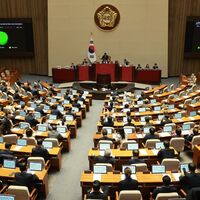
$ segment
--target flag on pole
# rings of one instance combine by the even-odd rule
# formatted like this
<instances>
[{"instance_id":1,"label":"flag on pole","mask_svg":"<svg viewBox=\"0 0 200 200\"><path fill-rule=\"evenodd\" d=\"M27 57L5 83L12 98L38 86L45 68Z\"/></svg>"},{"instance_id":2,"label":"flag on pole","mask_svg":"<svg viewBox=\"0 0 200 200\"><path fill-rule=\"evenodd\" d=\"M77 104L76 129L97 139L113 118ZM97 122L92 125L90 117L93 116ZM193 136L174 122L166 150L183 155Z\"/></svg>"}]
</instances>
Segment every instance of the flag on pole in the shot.
<instances>
[{"instance_id":1,"label":"flag on pole","mask_svg":"<svg viewBox=\"0 0 200 200\"><path fill-rule=\"evenodd\" d=\"M91 63L97 62L96 61L96 56L94 43L92 38L92 34L91 32L90 45L89 43L88 54L88 58Z\"/></svg>"}]
</instances>

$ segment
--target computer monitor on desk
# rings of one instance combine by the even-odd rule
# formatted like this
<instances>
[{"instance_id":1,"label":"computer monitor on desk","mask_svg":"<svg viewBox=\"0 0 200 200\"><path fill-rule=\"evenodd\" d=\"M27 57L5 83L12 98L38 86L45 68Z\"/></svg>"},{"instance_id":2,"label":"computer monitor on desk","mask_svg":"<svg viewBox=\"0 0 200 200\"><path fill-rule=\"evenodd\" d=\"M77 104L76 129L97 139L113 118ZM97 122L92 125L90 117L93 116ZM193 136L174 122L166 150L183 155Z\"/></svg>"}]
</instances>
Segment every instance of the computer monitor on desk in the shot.
<instances>
[{"instance_id":1,"label":"computer monitor on desk","mask_svg":"<svg viewBox=\"0 0 200 200\"><path fill-rule=\"evenodd\" d=\"M155 174L161 174L166 173L166 169L165 165L152 165L152 173Z\"/></svg>"},{"instance_id":2,"label":"computer monitor on desk","mask_svg":"<svg viewBox=\"0 0 200 200\"><path fill-rule=\"evenodd\" d=\"M15 196L16 195L6 194L0 194L0 200L15 200L16 199Z\"/></svg>"},{"instance_id":3,"label":"computer monitor on desk","mask_svg":"<svg viewBox=\"0 0 200 200\"><path fill-rule=\"evenodd\" d=\"M107 172L107 166L105 165L94 165L93 168L93 173L96 174L106 174Z\"/></svg>"}]
</instances>

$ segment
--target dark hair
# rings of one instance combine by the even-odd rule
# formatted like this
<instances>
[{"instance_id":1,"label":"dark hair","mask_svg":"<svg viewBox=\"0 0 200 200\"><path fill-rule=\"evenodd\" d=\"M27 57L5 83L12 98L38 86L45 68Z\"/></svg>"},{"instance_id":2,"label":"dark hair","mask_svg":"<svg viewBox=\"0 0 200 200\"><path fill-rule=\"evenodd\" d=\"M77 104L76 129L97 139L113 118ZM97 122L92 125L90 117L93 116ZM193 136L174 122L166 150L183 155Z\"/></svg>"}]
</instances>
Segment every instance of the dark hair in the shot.
<instances>
[{"instance_id":1,"label":"dark hair","mask_svg":"<svg viewBox=\"0 0 200 200\"><path fill-rule=\"evenodd\" d=\"M165 177L164 175L162 179L164 186L169 186L171 182L171 180L169 176L168 175L165 175Z\"/></svg>"},{"instance_id":2,"label":"dark hair","mask_svg":"<svg viewBox=\"0 0 200 200\"><path fill-rule=\"evenodd\" d=\"M128 167L126 167L124 171L125 176L127 177L131 176L131 169Z\"/></svg>"},{"instance_id":3,"label":"dark hair","mask_svg":"<svg viewBox=\"0 0 200 200\"><path fill-rule=\"evenodd\" d=\"M164 141L164 146L165 148L169 148L170 144L169 141Z\"/></svg>"},{"instance_id":4,"label":"dark hair","mask_svg":"<svg viewBox=\"0 0 200 200\"><path fill-rule=\"evenodd\" d=\"M38 139L37 141L37 145L40 145L38 146L42 145L43 140L42 139Z\"/></svg>"},{"instance_id":5,"label":"dark hair","mask_svg":"<svg viewBox=\"0 0 200 200\"><path fill-rule=\"evenodd\" d=\"M154 127L150 127L149 132L151 135L154 135L155 131L155 128Z\"/></svg>"},{"instance_id":6,"label":"dark hair","mask_svg":"<svg viewBox=\"0 0 200 200\"><path fill-rule=\"evenodd\" d=\"M145 122L148 123L149 123L150 119L149 117L145 117Z\"/></svg>"},{"instance_id":7,"label":"dark hair","mask_svg":"<svg viewBox=\"0 0 200 200\"><path fill-rule=\"evenodd\" d=\"M127 118L128 123L131 123L132 119L130 116Z\"/></svg>"},{"instance_id":8,"label":"dark hair","mask_svg":"<svg viewBox=\"0 0 200 200\"><path fill-rule=\"evenodd\" d=\"M130 110L129 112L128 110L126 113L127 116L130 116L131 114Z\"/></svg>"},{"instance_id":9,"label":"dark hair","mask_svg":"<svg viewBox=\"0 0 200 200\"><path fill-rule=\"evenodd\" d=\"M32 129L28 128L26 130L26 135L27 137L31 137L33 133Z\"/></svg>"},{"instance_id":10,"label":"dark hair","mask_svg":"<svg viewBox=\"0 0 200 200\"><path fill-rule=\"evenodd\" d=\"M132 154L133 152L133 156L138 157L139 155L139 150L133 150Z\"/></svg>"},{"instance_id":11,"label":"dark hair","mask_svg":"<svg viewBox=\"0 0 200 200\"><path fill-rule=\"evenodd\" d=\"M198 135L198 128L196 127L194 128L193 129L193 133L194 135Z\"/></svg>"},{"instance_id":12,"label":"dark hair","mask_svg":"<svg viewBox=\"0 0 200 200\"><path fill-rule=\"evenodd\" d=\"M26 171L26 164L24 163L20 163L19 166L20 171L22 172Z\"/></svg>"},{"instance_id":13,"label":"dark hair","mask_svg":"<svg viewBox=\"0 0 200 200\"><path fill-rule=\"evenodd\" d=\"M108 122L111 122L112 121L112 117L110 116L108 116Z\"/></svg>"},{"instance_id":14,"label":"dark hair","mask_svg":"<svg viewBox=\"0 0 200 200\"><path fill-rule=\"evenodd\" d=\"M57 105L53 104L52 107L52 109L57 109Z\"/></svg>"},{"instance_id":15,"label":"dark hair","mask_svg":"<svg viewBox=\"0 0 200 200\"><path fill-rule=\"evenodd\" d=\"M5 146L6 149L10 149L12 145L13 144L6 143Z\"/></svg>"},{"instance_id":16,"label":"dark hair","mask_svg":"<svg viewBox=\"0 0 200 200\"><path fill-rule=\"evenodd\" d=\"M107 130L106 129L102 129L102 133L104 137L105 136L107 135Z\"/></svg>"},{"instance_id":17,"label":"dark hair","mask_svg":"<svg viewBox=\"0 0 200 200\"><path fill-rule=\"evenodd\" d=\"M196 165L195 167L194 163L189 163L188 167L189 167L190 172L193 172L194 173L196 169Z\"/></svg>"},{"instance_id":18,"label":"dark hair","mask_svg":"<svg viewBox=\"0 0 200 200\"><path fill-rule=\"evenodd\" d=\"M181 128L177 128L176 130L176 134L177 136L181 136L182 131Z\"/></svg>"},{"instance_id":19,"label":"dark hair","mask_svg":"<svg viewBox=\"0 0 200 200\"><path fill-rule=\"evenodd\" d=\"M93 182L93 190L95 191L99 191L100 189L100 181L96 180Z\"/></svg>"}]
</instances>

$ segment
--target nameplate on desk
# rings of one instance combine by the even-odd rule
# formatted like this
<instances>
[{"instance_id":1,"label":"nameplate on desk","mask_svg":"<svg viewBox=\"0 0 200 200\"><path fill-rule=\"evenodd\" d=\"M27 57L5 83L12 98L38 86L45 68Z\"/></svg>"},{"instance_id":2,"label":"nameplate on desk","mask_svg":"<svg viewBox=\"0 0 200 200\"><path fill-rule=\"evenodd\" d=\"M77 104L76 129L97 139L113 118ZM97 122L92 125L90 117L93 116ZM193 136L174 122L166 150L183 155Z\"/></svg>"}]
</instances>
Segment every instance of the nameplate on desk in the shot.
<instances>
[{"instance_id":1,"label":"nameplate on desk","mask_svg":"<svg viewBox=\"0 0 200 200\"><path fill-rule=\"evenodd\" d=\"M183 120L181 119L175 119L178 120L176 121L183 122Z\"/></svg>"},{"instance_id":2,"label":"nameplate on desk","mask_svg":"<svg viewBox=\"0 0 200 200\"><path fill-rule=\"evenodd\" d=\"M170 109L170 111L176 111L176 109Z\"/></svg>"},{"instance_id":3,"label":"nameplate on desk","mask_svg":"<svg viewBox=\"0 0 200 200\"><path fill-rule=\"evenodd\" d=\"M140 113L139 112L135 112L135 115L140 115Z\"/></svg>"},{"instance_id":4,"label":"nameplate on desk","mask_svg":"<svg viewBox=\"0 0 200 200\"><path fill-rule=\"evenodd\" d=\"M22 116L18 115L14 117L16 118L14 119L22 119Z\"/></svg>"},{"instance_id":5,"label":"nameplate on desk","mask_svg":"<svg viewBox=\"0 0 200 200\"><path fill-rule=\"evenodd\" d=\"M93 174L93 181L97 180L100 181L101 181L101 174Z\"/></svg>"},{"instance_id":6,"label":"nameplate on desk","mask_svg":"<svg viewBox=\"0 0 200 200\"><path fill-rule=\"evenodd\" d=\"M174 173L172 174L175 180L175 181L179 181L179 177L181 176L181 173Z\"/></svg>"},{"instance_id":7,"label":"nameplate on desk","mask_svg":"<svg viewBox=\"0 0 200 200\"><path fill-rule=\"evenodd\" d=\"M147 155L147 153L146 149L139 149L139 154L142 155Z\"/></svg>"},{"instance_id":8,"label":"nameplate on desk","mask_svg":"<svg viewBox=\"0 0 200 200\"><path fill-rule=\"evenodd\" d=\"M195 120L195 118L193 117L187 117L191 120Z\"/></svg>"},{"instance_id":9,"label":"nameplate on desk","mask_svg":"<svg viewBox=\"0 0 200 200\"><path fill-rule=\"evenodd\" d=\"M157 120L153 122L156 124L160 124L162 122L158 120Z\"/></svg>"},{"instance_id":10,"label":"nameplate on desk","mask_svg":"<svg viewBox=\"0 0 200 200\"><path fill-rule=\"evenodd\" d=\"M160 113L160 111L153 111L153 113Z\"/></svg>"},{"instance_id":11,"label":"nameplate on desk","mask_svg":"<svg viewBox=\"0 0 200 200\"><path fill-rule=\"evenodd\" d=\"M171 136L171 134L167 132L161 132L160 134L159 132L159 137L167 137Z\"/></svg>"},{"instance_id":12,"label":"nameplate on desk","mask_svg":"<svg viewBox=\"0 0 200 200\"><path fill-rule=\"evenodd\" d=\"M141 122L140 121L141 125L145 125L147 123L145 122Z\"/></svg>"}]
</instances>

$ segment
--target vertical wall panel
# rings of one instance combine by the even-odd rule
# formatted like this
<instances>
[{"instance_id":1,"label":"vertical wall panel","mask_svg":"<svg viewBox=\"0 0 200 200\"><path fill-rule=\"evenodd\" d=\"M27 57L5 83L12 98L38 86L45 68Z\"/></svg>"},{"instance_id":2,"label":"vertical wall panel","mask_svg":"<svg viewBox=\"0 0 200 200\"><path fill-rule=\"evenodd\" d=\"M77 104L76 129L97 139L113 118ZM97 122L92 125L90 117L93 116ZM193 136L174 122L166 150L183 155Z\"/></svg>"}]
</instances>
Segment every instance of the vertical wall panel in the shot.
<instances>
[{"instance_id":1,"label":"vertical wall panel","mask_svg":"<svg viewBox=\"0 0 200 200\"><path fill-rule=\"evenodd\" d=\"M4 67L17 68L23 73L30 73L37 74L46 75L48 71L48 41L47 18L47 0L0 0L0 18L32 18L33 23L34 45L34 49L35 54L33 58L28 57L20 58L0 58L0 67Z\"/></svg>"}]
</instances>

